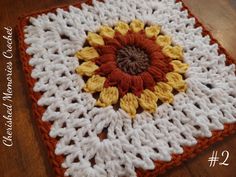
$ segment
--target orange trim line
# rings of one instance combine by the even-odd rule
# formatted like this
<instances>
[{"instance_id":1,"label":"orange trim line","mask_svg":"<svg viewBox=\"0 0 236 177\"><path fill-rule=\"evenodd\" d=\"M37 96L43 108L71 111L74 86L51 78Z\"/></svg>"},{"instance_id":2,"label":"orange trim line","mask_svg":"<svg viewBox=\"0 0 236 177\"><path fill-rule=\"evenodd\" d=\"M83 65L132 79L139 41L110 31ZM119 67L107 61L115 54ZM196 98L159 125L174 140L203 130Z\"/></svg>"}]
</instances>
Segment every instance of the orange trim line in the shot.
<instances>
[{"instance_id":1,"label":"orange trim line","mask_svg":"<svg viewBox=\"0 0 236 177\"><path fill-rule=\"evenodd\" d=\"M18 31L19 47L21 59L25 76L29 89L29 95L32 100L32 107L35 120L36 118L37 126L39 127L42 139L46 146L48 151L48 156L55 172L56 177L64 177L65 169L61 167L61 163L63 162L65 157L62 155L56 155L54 151L57 143L57 139L49 137L51 123L42 121L42 116L45 110L45 108L38 105L37 102L42 95L42 93L37 93L33 91L34 83L35 85L36 80L31 77L31 73L33 68L29 65L29 61L31 57L26 53L27 46L24 42L24 27L29 24L29 17L33 16L34 17L43 13L55 12L57 8L61 8L68 11L68 5L65 6L58 6L45 10L32 13L19 18ZM189 147L187 146L183 147L185 153L179 154L172 154L172 159L170 162L156 161L154 162L156 167L154 170L150 170L146 171L142 169L136 169L137 177L155 177L160 174L164 173L166 170L174 167L180 165L184 161L188 159L192 158L207 148L212 144L223 139L223 137L227 136L236 132L236 123L232 124L228 124L224 126L224 130L220 131L212 131L212 138L198 138L198 143L194 146ZM209 35L211 39L211 43L217 43L219 46L219 54L225 54L227 59L226 63L227 65L235 63L233 59L219 43L203 25L199 21L190 11L184 4L182 0L176 0L176 2L182 2L183 4L183 10L187 10L189 14L189 17L193 17L196 19L196 23L195 27L201 26L203 29L202 35ZM92 5L92 0L86 0L85 3ZM79 8L81 7L81 3L77 3L73 5Z\"/></svg>"}]
</instances>

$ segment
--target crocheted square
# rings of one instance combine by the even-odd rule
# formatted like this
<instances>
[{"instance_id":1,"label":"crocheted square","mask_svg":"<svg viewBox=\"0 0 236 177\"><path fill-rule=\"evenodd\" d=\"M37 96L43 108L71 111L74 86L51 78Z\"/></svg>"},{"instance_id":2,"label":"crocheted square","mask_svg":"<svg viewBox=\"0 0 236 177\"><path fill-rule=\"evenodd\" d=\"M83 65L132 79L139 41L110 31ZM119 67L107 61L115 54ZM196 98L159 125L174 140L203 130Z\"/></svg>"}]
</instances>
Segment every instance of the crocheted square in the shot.
<instances>
[{"instance_id":1,"label":"crocheted square","mask_svg":"<svg viewBox=\"0 0 236 177\"><path fill-rule=\"evenodd\" d=\"M33 111L44 140L49 152L49 156L58 177L68 176L77 177L132 177L139 176L154 177L168 169L197 154L213 143L236 131L236 87L235 66L232 59L180 0L105 0L101 2L95 0L82 4L77 4L68 7L54 8L38 13L32 14L21 19L19 27L19 35L21 59L33 102Z\"/></svg>"}]
</instances>

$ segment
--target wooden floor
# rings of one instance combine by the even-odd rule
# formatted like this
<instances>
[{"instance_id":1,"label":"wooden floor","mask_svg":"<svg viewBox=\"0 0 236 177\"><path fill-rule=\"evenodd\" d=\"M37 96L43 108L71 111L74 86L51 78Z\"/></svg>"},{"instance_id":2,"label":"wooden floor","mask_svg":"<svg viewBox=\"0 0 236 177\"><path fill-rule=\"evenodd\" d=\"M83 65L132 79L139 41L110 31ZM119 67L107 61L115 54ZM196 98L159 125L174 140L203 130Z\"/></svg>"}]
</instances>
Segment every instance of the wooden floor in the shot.
<instances>
[{"instance_id":1,"label":"wooden floor","mask_svg":"<svg viewBox=\"0 0 236 177\"><path fill-rule=\"evenodd\" d=\"M30 108L30 101L27 96L27 88L24 78L17 48L18 45L15 27L17 23L17 17L21 14L26 13L60 4L68 4L77 1L75 0L53 0L41 1L23 0L19 1L11 0L6 1L2 0L0 2L0 32L1 40L0 45L1 53L5 50L6 45L2 38L5 32L4 31L3 26L10 26L14 28L13 35L13 46L14 56L12 60L14 69L13 71L14 93L13 136L14 146L8 148L0 144L0 173L2 177L53 177L54 175L48 161L44 145L39 141L40 137L38 130L32 118L32 114ZM227 138L223 141L213 146L209 149L195 158L186 162L179 167L173 169L167 172L163 177L235 177L236 161L236 134ZM234 58L236 58L236 0L184 0L186 4L199 19L212 33ZM208 159L211 155L213 150L218 151L218 155L224 150L229 150L230 156L228 160L229 166L217 166L210 168L209 166ZM4 73L3 67L6 65L6 61L1 54L0 61L0 77L1 81L0 85L1 89L1 94L5 88L3 84L5 78L1 77ZM3 126L3 120L1 116L0 121L0 137L2 137L4 129ZM1 106L1 114L3 113L3 109Z\"/></svg>"}]
</instances>

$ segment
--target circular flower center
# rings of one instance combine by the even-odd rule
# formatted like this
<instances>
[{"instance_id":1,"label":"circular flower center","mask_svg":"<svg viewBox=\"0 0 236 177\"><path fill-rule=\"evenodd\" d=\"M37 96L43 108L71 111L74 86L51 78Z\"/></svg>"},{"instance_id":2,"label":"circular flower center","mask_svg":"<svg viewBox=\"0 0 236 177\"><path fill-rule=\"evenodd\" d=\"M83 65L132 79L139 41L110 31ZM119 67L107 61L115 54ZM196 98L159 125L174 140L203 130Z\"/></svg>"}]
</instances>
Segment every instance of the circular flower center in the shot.
<instances>
[{"instance_id":1,"label":"circular flower center","mask_svg":"<svg viewBox=\"0 0 236 177\"><path fill-rule=\"evenodd\" d=\"M150 64L149 61L149 57L147 53L142 49L138 47L129 45L122 48L117 51L117 59L116 59L118 67L123 71L127 73L132 75L136 75L143 72L147 70Z\"/></svg>"}]
</instances>

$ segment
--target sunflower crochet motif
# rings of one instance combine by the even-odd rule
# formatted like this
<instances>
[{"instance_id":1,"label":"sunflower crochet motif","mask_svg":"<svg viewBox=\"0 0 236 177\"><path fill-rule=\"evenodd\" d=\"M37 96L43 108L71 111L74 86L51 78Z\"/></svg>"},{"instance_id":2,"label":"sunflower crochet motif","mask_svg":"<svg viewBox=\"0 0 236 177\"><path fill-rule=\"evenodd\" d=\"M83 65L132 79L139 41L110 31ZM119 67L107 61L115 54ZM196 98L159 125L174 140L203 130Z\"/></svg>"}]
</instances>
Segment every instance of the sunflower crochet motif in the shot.
<instances>
[{"instance_id":1,"label":"sunflower crochet motif","mask_svg":"<svg viewBox=\"0 0 236 177\"><path fill-rule=\"evenodd\" d=\"M213 143L234 132L236 128L236 87L235 66L227 53L191 13L180 0L107 0L103 1L93 0L88 0L86 4L78 4L61 8L56 8L37 14L33 14L22 19L19 28L19 37L21 57L33 104L33 111L45 144L49 151L49 157L53 165L56 176L87 177L154 177L196 155Z\"/></svg>"},{"instance_id":2,"label":"sunflower crochet motif","mask_svg":"<svg viewBox=\"0 0 236 177\"><path fill-rule=\"evenodd\" d=\"M107 26L102 26L98 33L88 32L87 38L87 42L81 50L75 54L81 63L76 69L76 72L83 77L86 82L83 90L93 94L100 93L98 98L94 96L97 100L96 105L102 107L113 105L124 110L133 118L136 114L137 110L146 111L152 113L156 111L158 104L174 102L174 93L183 92L188 88L183 77L188 68L188 64L183 63L183 51L182 47L173 44L170 36L164 35L161 31L161 27L157 25L151 25L144 24L141 20L135 19L129 24L119 21L114 28Z\"/></svg>"}]
</instances>

